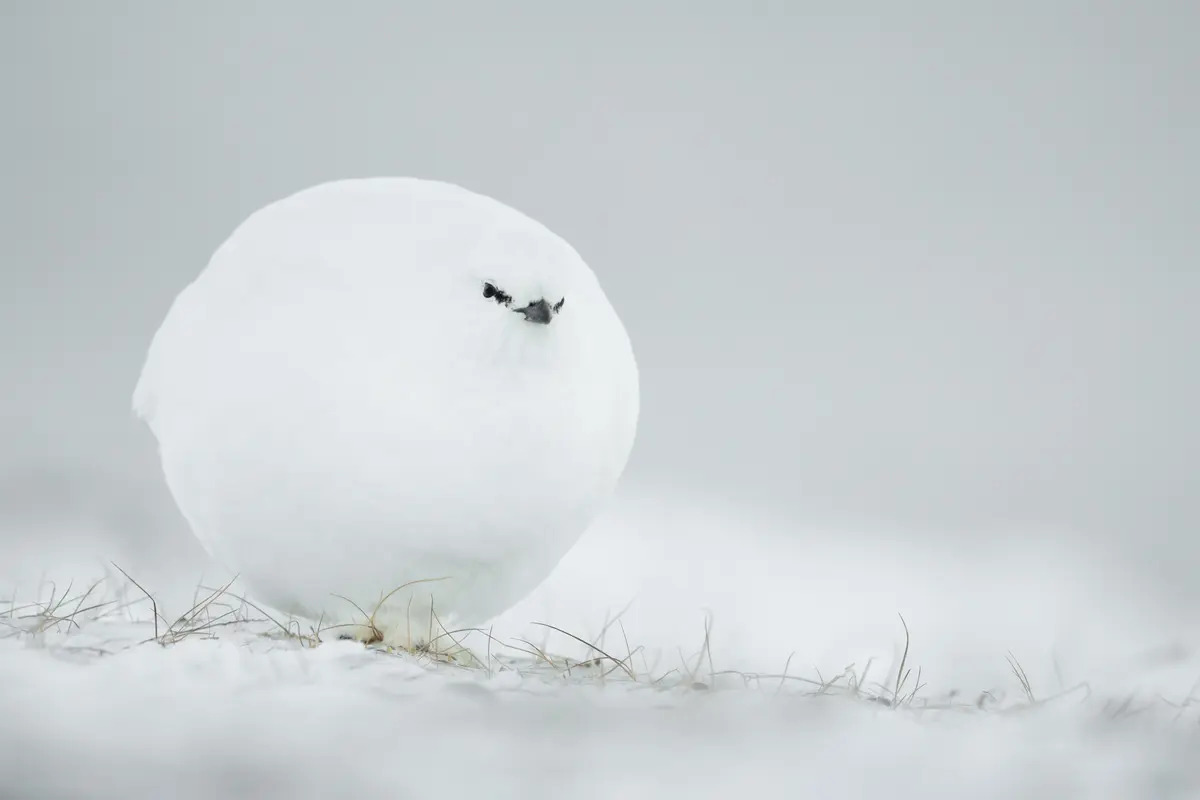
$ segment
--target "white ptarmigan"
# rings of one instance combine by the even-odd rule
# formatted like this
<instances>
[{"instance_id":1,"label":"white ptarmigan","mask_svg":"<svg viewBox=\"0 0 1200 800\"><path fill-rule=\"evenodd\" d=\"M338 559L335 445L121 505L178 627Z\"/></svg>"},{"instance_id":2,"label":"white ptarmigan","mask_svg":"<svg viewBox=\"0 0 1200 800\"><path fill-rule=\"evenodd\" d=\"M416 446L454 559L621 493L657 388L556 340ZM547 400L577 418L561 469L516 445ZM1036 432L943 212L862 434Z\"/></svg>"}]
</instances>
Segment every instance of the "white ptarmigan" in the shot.
<instances>
[{"instance_id":1,"label":"white ptarmigan","mask_svg":"<svg viewBox=\"0 0 1200 800\"><path fill-rule=\"evenodd\" d=\"M386 640L411 646L426 639L434 619L470 627L504 612L538 585L579 538L617 485L633 445L639 410L638 373L628 335L592 271L570 245L537 222L498 201L447 183L405 177L328 182L299 192L253 213L217 250L205 270L178 296L152 342L132 402L156 436L166 482L190 527L215 559L240 575L261 603L330 625L364 624L361 611L374 612L374 628L354 628L360 638L380 631Z\"/></svg>"}]
</instances>

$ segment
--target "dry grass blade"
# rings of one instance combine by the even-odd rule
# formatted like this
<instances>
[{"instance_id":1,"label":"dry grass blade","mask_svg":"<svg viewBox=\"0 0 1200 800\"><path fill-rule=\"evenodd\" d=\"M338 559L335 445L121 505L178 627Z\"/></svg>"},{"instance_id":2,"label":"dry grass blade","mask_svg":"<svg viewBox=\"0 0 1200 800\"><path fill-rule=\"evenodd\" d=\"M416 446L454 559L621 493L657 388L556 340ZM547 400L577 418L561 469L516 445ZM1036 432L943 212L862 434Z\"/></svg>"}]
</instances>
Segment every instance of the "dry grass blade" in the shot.
<instances>
[{"instance_id":1,"label":"dry grass blade","mask_svg":"<svg viewBox=\"0 0 1200 800\"><path fill-rule=\"evenodd\" d=\"M630 600L615 616L608 617L606 613L606 619L598 635L593 641L602 647L609 630L614 624L620 624L622 619L632 606L634 601ZM623 624L621 626L623 631Z\"/></svg>"},{"instance_id":2,"label":"dry grass blade","mask_svg":"<svg viewBox=\"0 0 1200 800\"><path fill-rule=\"evenodd\" d=\"M75 618L84 613L101 608L112 605L114 601L107 601L94 604L85 608L83 607L83 603L93 594L103 581L99 580L92 584L86 592L81 596L76 604L75 608L67 619L78 628L80 628Z\"/></svg>"},{"instance_id":3,"label":"dry grass blade","mask_svg":"<svg viewBox=\"0 0 1200 800\"><path fill-rule=\"evenodd\" d=\"M692 683L692 687L698 689L707 689L719 674L743 674L727 670L720 673L715 672L711 651L712 616L707 610L705 614L704 637L700 649L696 654L694 665L689 666L687 658L683 654L682 649L679 650L680 661L688 672L689 679ZM701 666L707 657L709 668L709 685L698 680Z\"/></svg>"},{"instance_id":4,"label":"dry grass blade","mask_svg":"<svg viewBox=\"0 0 1200 800\"><path fill-rule=\"evenodd\" d=\"M504 645L510 648L527 654L544 663L552 669L559 669L558 665L555 664L552 657L541 647L525 639L519 637L515 640L527 646L531 649L522 648L511 645ZM569 663L566 667L569 675L570 669Z\"/></svg>"},{"instance_id":5,"label":"dry grass blade","mask_svg":"<svg viewBox=\"0 0 1200 800\"><path fill-rule=\"evenodd\" d=\"M1006 658L1012 671L1016 677L1029 703L1036 704L1037 702L1031 687L1031 683L1025 671L1018 661L1013 653L1009 651Z\"/></svg>"},{"instance_id":6,"label":"dry grass blade","mask_svg":"<svg viewBox=\"0 0 1200 800\"><path fill-rule=\"evenodd\" d=\"M673 668L657 678L652 680L651 683L652 686L656 686L664 681L672 675L679 673L679 671L677 668Z\"/></svg>"},{"instance_id":7,"label":"dry grass blade","mask_svg":"<svg viewBox=\"0 0 1200 800\"><path fill-rule=\"evenodd\" d=\"M712 656L711 647L711 636L713 620L711 613L707 612L705 614L704 636L701 653L701 657L706 657L708 662L709 667L710 683L715 679L715 669ZM697 665L697 672L699 667L699 659Z\"/></svg>"},{"instance_id":8,"label":"dry grass blade","mask_svg":"<svg viewBox=\"0 0 1200 800\"><path fill-rule=\"evenodd\" d=\"M208 620L211 621L210 609L218 599L226 597L229 590L236 579L236 577L219 588L209 590L209 594L202 600L198 599L200 586L194 594L194 604L192 608L182 614L169 626L168 631L163 636L181 638L189 633L198 631L205 623L197 623L202 615L207 615ZM229 615L227 611L221 618Z\"/></svg>"},{"instance_id":9,"label":"dry grass blade","mask_svg":"<svg viewBox=\"0 0 1200 800\"><path fill-rule=\"evenodd\" d=\"M448 661L449 663L458 664L457 656L461 653L465 653L477 664L482 667L483 663L454 634L476 632L476 628L448 630L434 611L431 603L431 613L442 633L435 637L431 636L427 645L429 653L436 658ZM457 650L438 651L433 645L443 637L449 638Z\"/></svg>"},{"instance_id":10,"label":"dry grass blade","mask_svg":"<svg viewBox=\"0 0 1200 800\"><path fill-rule=\"evenodd\" d=\"M780 681L775 693L777 695L782 691L787 681L789 668L795 654L794 650L788 657L785 663L783 672L780 678Z\"/></svg>"},{"instance_id":11,"label":"dry grass blade","mask_svg":"<svg viewBox=\"0 0 1200 800\"><path fill-rule=\"evenodd\" d=\"M904 698L903 705L912 705L916 698L916 695L927 685L922 680L922 668L918 665L917 672L913 690Z\"/></svg>"},{"instance_id":12,"label":"dry grass blade","mask_svg":"<svg viewBox=\"0 0 1200 800\"><path fill-rule=\"evenodd\" d=\"M382 597L373 610L372 615L377 612L387 600L397 593L410 586L427 583L437 582L450 579L453 576L444 576L437 578L416 579L398 586L390 591Z\"/></svg>"},{"instance_id":13,"label":"dry grass blade","mask_svg":"<svg viewBox=\"0 0 1200 800\"><path fill-rule=\"evenodd\" d=\"M640 645L636 648L631 648L627 633L622 622L620 621L618 615L618 626L621 632L622 636L627 652L626 660L632 671L633 667L633 656L644 649ZM629 608L628 604L621 613L623 614ZM643 661L645 664L645 659L643 654Z\"/></svg>"},{"instance_id":14,"label":"dry grass blade","mask_svg":"<svg viewBox=\"0 0 1200 800\"><path fill-rule=\"evenodd\" d=\"M595 645L577 636L562 629L546 623L534 622L533 624L562 634L589 648L613 663L618 664L631 680L635 680L634 674L629 667L624 665L622 661L617 659Z\"/></svg>"},{"instance_id":15,"label":"dry grass blade","mask_svg":"<svg viewBox=\"0 0 1200 800\"><path fill-rule=\"evenodd\" d=\"M856 673L852 673L852 690L856 696L861 696L863 687L866 683L873 665L875 658L871 657L867 661L861 674Z\"/></svg>"},{"instance_id":16,"label":"dry grass blade","mask_svg":"<svg viewBox=\"0 0 1200 800\"><path fill-rule=\"evenodd\" d=\"M379 599L369 613L361 606L350 598L336 593L332 595L352 606L364 619L363 624L347 623L331 626L326 629L366 627L371 633L365 644L381 643L385 638L383 632L376 623L376 616L390 598L408 587L423 584L449 580L452 576L418 579L406 582L390 590ZM421 652L428 654L434 638L435 615L432 595L429 602L431 611L425 647ZM411 611L412 599L410 595L408 602L409 613L407 615L409 628L407 641L412 642L411 627Z\"/></svg>"},{"instance_id":17,"label":"dry grass blade","mask_svg":"<svg viewBox=\"0 0 1200 800\"><path fill-rule=\"evenodd\" d=\"M601 674L601 679L606 678L618 669L622 669L629 676L631 680L637 681L636 674L633 669L632 663L633 657L643 649L639 646L629 652L626 658Z\"/></svg>"},{"instance_id":18,"label":"dry grass blade","mask_svg":"<svg viewBox=\"0 0 1200 800\"><path fill-rule=\"evenodd\" d=\"M896 675L894 688L892 692L892 706L897 705L901 696L901 692L907 680L909 673L906 669L908 656L910 647L910 633L906 622L902 614L898 614L905 633L905 643L899 666Z\"/></svg>"},{"instance_id":19,"label":"dry grass blade","mask_svg":"<svg viewBox=\"0 0 1200 800\"><path fill-rule=\"evenodd\" d=\"M154 626L154 637L157 641L159 637L159 627L158 623L160 616L156 602L153 596L140 584L135 580L122 568L114 562L110 562L114 568L118 570L126 579L142 592L151 603ZM165 618L162 622L166 623Z\"/></svg>"},{"instance_id":20,"label":"dry grass blade","mask_svg":"<svg viewBox=\"0 0 1200 800\"><path fill-rule=\"evenodd\" d=\"M352 628L367 627L370 632L370 637L364 642L368 644L382 641L384 635L379 630L374 623L374 611L370 615L360 606L349 598L339 594L331 595L344 601L354 607L363 617L365 622L361 624L353 623L345 623L333 626L329 629L342 628Z\"/></svg>"}]
</instances>

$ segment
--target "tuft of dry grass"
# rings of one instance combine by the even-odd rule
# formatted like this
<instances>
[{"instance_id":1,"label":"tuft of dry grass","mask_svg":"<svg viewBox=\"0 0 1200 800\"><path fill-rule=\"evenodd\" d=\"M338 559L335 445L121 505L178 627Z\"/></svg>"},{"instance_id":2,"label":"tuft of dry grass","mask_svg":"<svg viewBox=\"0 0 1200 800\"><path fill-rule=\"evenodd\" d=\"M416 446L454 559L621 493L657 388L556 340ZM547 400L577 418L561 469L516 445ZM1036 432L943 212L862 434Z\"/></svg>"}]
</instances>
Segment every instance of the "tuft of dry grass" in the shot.
<instances>
[{"instance_id":1,"label":"tuft of dry grass","mask_svg":"<svg viewBox=\"0 0 1200 800\"><path fill-rule=\"evenodd\" d=\"M546 633L541 643L522 638L503 641L491 629L471 628L447 629L431 603L424 639L406 647L386 643L376 618L385 603L404 588L444 579L428 579L404 584L383 595L369 612L343 597L361 616L361 621L331 625L278 617L232 589L237 578L217 587L197 586L191 607L172 621L164 617L154 596L122 567L111 565L142 596L133 600L126 599L127 586L110 586L105 594L102 579L77 592L71 583L62 590L51 581L38 587L39 600L20 604L14 595L0 611L0 637L40 637L52 634L68 638L80 632L86 623L113 619L142 602L149 606L151 620L123 620L151 626L153 634L126 647L155 643L165 648L193 638L216 639L229 628L311 649L323 644L331 633L339 635L349 628L365 629L362 645L382 655L412 658L430 668L448 667L485 671L488 677L507 671L542 680L568 683L617 681L626 685L659 691L706 691L719 689L727 678L738 678L743 687L806 697L837 696L896 710L1012 713L1035 709L1074 697L1081 703L1091 699L1091 687L1082 681L1055 694L1039 698L1024 667L1010 650L1005 657L1020 694L1012 699L1001 689L987 689L966 697L954 690L935 699L924 696L927 688L921 666L912 664L913 640L906 619L899 615L904 642L897 662L884 681L872 681L873 659L860 668L852 663L828 679L816 669L812 678L793 672L796 653L790 653L780 673L751 673L716 667L713 652L713 616L705 612L701 643L695 654L678 653L679 665L661 672L644 647L631 645L623 621L629 605L613 617L607 617L591 639L547 622L530 623ZM1161 697L1142 703L1132 696L1105 702L1101 711L1107 717L1120 719L1141 713L1158 701L1176 710L1177 720L1200 706L1200 681L1186 699L1176 702ZM582 657L565 656L550 645L553 636L582 648ZM117 651L95 646L78 648L102 657ZM606 641L619 633L616 648ZM473 647L472 638L481 638L482 647Z\"/></svg>"},{"instance_id":2,"label":"tuft of dry grass","mask_svg":"<svg viewBox=\"0 0 1200 800\"><path fill-rule=\"evenodd\" d=\"M8 610L0 619L0 624L8 628L8 635L21 634L38 634L80 627L79 618L113 606L115 601L107 601L85 605L104 581L97 581L79 595L72 595L73 583L69 583L60 595L56 584L49 582L50 596L48 600L18 605L15 596L10 601Z\"/></svg>"}]
</instances>

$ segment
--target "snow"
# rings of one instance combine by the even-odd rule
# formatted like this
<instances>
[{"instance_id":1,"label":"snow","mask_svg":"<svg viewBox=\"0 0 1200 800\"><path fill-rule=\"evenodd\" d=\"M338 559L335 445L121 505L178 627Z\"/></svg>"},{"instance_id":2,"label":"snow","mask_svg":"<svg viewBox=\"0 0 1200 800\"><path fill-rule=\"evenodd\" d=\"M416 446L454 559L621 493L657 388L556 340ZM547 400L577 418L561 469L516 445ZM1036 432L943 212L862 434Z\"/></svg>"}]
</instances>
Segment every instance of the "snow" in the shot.
<instances>
[{"instance_id":1,"label":"snow","mask_svg":"<svg viewBox=\"0 0 1200 800\"><path fill-rule=\"evenodd\" d=\"M1200 793L1195 700L1200 669L1196 630L1099 557L1089 563L1067 535L1010 530L990 553L937 553L918 532L798 530L786 522L651 487L631 487L531 597L489 625L494 641L473 633L467 644L489 665L478 667L336 640L317 644L283 632L227 595L172 629L160 621L160 646L138 590L114 577L131 606L80 612L75 623L38 621L20 599L39 587L46 604L48 584L7 585L16 597L0 651L0 784L11 796L164 797L722 797L751 791L777 796L939 798L1185 798ZM564 669L562 658L597 656L564 635L532 623L543 622L589 639L624 608L599 645L633 674L607 661ZM909 626L908 679L897 708L890 705L904 633L898 613ZM550 653L554 666L520 651L519 637ZM58 604L58 618L91 605L94 598ZM43 557L82 569L69 553L45 551ZM1009 658L1027 675L1033 702L1021 686ZM175 584L194 587L200 576L178 575ZM182 605L162 612L171 621L196 601ZM223 581L208 565L204 584ZM85 574L68 594L86 592Z\"/></svg>"},{"instance_id":2,"label":"snow","mask_svg":"<svg viewBox=\"0 0 1200 800\"><path fill-rule=\"evenodd\" d=\"M200 276L179 295L154 337L133 401L159 442L164 475L179 508L210 553L243 576L261 597L298 614L347 624L371 622L353 633L407 642L411 622L427 618L430 601L443 617L475 625L513 605L543 581L611 496L632 448L638 414L638 371L625 330L591 270L571 246L535 221L490 198L444 183L400 177L327 182L291 195L254 213L220 246ZM545 325L527 321L532 307Z\"/></svg>"}]
</instances>

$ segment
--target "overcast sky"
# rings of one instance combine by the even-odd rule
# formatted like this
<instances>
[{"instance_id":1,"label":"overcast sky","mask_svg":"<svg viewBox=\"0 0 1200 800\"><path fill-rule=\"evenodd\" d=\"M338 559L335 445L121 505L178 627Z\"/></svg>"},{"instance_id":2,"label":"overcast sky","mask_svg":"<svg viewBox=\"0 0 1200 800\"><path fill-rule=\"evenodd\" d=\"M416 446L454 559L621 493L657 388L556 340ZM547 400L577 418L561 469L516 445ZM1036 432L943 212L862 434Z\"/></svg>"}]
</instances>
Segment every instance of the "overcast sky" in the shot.
<instances>
[{"instance_id":1,"label":"overcast sky","mask_svg":"<svg viewBox=\"0 0 1200 800\"><path fill-rule=\"evenodd\" d=\"M571 241L596 271L629 329L643 372L643 418L628 480L727 495L811 524L874 522L941 530L962 546L998 524L1064 525L1147 557L1147 568L1194 576L1200 508L1197 486L1200 231L1200 6L1190 3L890 3L854 12L845 3L598 3L452 4L410 3L12 3L0 9L0 153L5 161L0 189L0 437L0 468L118 477L138 505L165 502L151 437L131 420L128 400L147 344L172 299L241 220L261 205L316 182L349 176L412 175L450 180L516 205Z\"/></svg>"}]
</instances>

